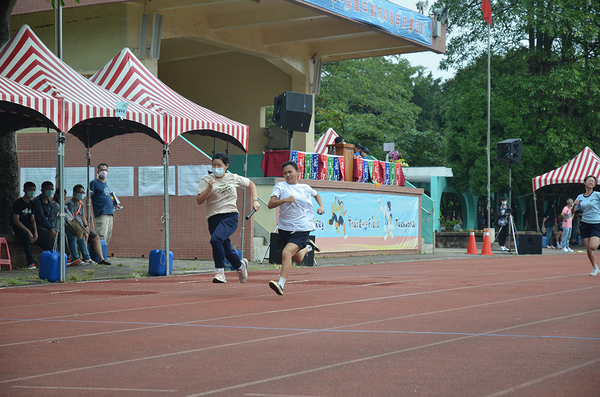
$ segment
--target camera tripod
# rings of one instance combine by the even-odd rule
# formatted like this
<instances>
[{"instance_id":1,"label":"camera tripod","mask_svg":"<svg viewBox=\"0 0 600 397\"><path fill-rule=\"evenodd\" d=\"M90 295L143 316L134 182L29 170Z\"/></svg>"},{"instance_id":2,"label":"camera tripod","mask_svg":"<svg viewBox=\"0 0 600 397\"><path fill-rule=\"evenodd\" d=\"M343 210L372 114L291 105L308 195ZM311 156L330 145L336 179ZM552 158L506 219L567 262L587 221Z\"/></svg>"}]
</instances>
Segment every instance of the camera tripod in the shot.
<instances>
[{"instance_id":1,"label":"camera tripod","mask_svg":"<svg viewBox=\"0 0 600 397\"><path fill-rule=\"evenodd\" d=\"M510 243L512 240L515 244L515 252L517 255L519 254L517 245L518 233L514 223L514 220L511 213L508 215L509 223L506 225L502 227L508 227L508 233L507 238L508 244L508 252L511 252Z\"/></svg>"}]
</instances>

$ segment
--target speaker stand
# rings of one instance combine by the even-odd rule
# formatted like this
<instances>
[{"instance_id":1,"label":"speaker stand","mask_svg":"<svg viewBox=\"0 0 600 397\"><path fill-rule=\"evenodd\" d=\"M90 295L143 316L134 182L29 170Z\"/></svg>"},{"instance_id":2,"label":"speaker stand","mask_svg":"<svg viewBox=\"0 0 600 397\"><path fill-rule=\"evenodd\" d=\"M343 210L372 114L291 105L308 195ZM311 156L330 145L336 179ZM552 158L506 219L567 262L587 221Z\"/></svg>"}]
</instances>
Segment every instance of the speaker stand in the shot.
<instances>
[{"instance_id":1,"label":"speaker stand","mask_svg":"<svg viewBox=\"0 0 600 397\"><path fill-rule=\"evenodd\" d=\"M289 139L290 155L289 159L290 161L292 160L293 144L293 130L288 130Z\"/></svg>"}]
</instances>

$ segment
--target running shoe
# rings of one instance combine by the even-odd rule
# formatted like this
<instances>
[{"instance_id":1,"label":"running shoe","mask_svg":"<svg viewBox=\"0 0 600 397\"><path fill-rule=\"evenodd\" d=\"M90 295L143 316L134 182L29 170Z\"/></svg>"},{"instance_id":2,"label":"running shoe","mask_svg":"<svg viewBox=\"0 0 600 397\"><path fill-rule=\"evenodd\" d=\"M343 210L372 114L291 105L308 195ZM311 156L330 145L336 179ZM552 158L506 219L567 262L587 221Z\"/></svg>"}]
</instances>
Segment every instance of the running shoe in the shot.
<instances>
[{"instance_id":1,"label":"running shoe","mask_svg":"<svg viewBox=\"0 0 600 397\"><path fill-rule=\"evenodd\" d=\"M509 250L508 248L504 246L500 246L500 250L503 251L509 251Z\"/></svg>"},{"instance_id":2,"label":"running shoe","mask_svg":"<svg viewBox=\"0 0 600 397\"><path fill-rule=\"evenodd\" d=\"M226 283L225 273L217 272L214 277L213 279L213 283Z\"/></svg>"},{"instance_id":3,"label":"running shoe","mask_svg":"<svg viewBox=\"0 0 600 397\"><path fill-rule=\"evenodd\" d=\"M241 262L242 262L242 264L239 269L235 270L237 271L240 283L244 283L247 281L248 275L247 269L248 265L248 262L246 258L243 258Z\"/></svg>"},{"instance_id":4,"label":"running shoe","mask_svg":"<svg viewBox=\"0 0 600 397\"><path fill-rule=\"evenodd\" d=\"M98 262L99 265L111 265L113 264L106 259L103 260Z\"/></svg>"},{"instance_id":5,"label":"running shoe","mask_svg":"<svg viewBox=\"0 0 600 397\"><path fill-rule=\"evenodd\" d=\"M320 252L320 248L319 247L313 240L309 239L310 240L307 240L306 244L312 247L313 250L317 252Z\"/></svg>"},{"instance_id":6,"label":"running shoe","mask_svg":"<svg viewBox=\"0 0 600 397\"><path fill-rule=\"evenodd\" d=\"M79 257L78 259L72 260L68 260L67 262L67 266L76 266L80 264L81 263L81 259Z\"/></svg>"},{"instance_id":7,"label":"running shoe","mask_svg":"<svg viewBox=\"0 0 600 397\"><path fill-rule=\"evenodd\" d=\"M560 250L564 252L569 252L568 248L566 247L564 247Z\"/></svg>"},{"instance_id":8,"label":"running shoe","mask_svg":"<svg viewBox=\"0 0 600 397\"><path fill-rule=\"evenodd\" d=\"M573 250L569 247L567 247L567 250L570 252L574 252L574 250Z\"/></svg>"},{"instance_id":9,"label":"running shoe","mask_svg":"<svg viewBox=\"0 0 600 397\"><path fill-rule=\"evenodd\" d=\"M29 264L24 268L28 270L33 270L37 268L35 264Z\"/></svg>"},{"instance_id":10,"label":"running shoe","mask_svg":"<svg viewBox=\"0 0 600 397\"><path fill-rule=\"evenodd\" d=\"M269 283L270 288L274 290L278 295L283 295L284 293L283 287L282 287L276 282L271 280Z\"/></svg>"},{"instance_id":11,"label":"running shoe","mask_svg":"<svg viewBox=\"0 0 600 397\"><path fill-rule=\"evenodd\" d=\"M87 260L82 263L82 264L87 265L96 265L97 263L90 258L90 259Z\"/></svg>"},{"instance_id":12,"label":"running shoe","mask_svg":"<svg viewBox=\"0 0 600 397\"><path fill-rule=\"evenodd\" d=\"M596 265L595 265L592 272L591 271L590 276L597 276L600 272L600 268Z\"/></svg>"}]
</instances>

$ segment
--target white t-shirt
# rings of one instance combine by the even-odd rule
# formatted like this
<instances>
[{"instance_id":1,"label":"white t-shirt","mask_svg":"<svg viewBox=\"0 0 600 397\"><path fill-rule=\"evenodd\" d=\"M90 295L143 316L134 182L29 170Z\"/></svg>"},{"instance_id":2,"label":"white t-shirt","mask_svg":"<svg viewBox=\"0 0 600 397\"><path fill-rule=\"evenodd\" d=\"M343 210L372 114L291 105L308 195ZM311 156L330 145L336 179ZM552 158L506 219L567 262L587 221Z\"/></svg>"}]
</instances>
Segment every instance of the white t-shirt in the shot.
<instances>
[{"instance_id":1,"label":"white t-shirt","mask_svg":"<svg viewBox=\"0 0 600 397\"><path fill-rule=\"evenodd\" d=\"M250 183L250 179L231 173L226 173L222 178L216 178L211 174L203 176L199 184L198 191L199 195L207 189L211 179L216 179L211 191L206 200L207 209L206 210L206 219L218 214L237 213L237 187L243 188L248 187Z\"/></svg>"},{"instance_id":2,"label":"white t-shirt","mask_svg":"<svg viewBox=\"0 0 600 397\"><path fill-rule=\"evenodd\" d=\"M304 184L290 184L284 181L275 184L271 197L275 196L278 199L284 199L293 195L296 200L292 203L284 203L279 206L279 218L277 226L278 230L291 231L310 231L315 230L314 213L312 198L318 194L311 186Z\"/></svg>"}]
</instances>

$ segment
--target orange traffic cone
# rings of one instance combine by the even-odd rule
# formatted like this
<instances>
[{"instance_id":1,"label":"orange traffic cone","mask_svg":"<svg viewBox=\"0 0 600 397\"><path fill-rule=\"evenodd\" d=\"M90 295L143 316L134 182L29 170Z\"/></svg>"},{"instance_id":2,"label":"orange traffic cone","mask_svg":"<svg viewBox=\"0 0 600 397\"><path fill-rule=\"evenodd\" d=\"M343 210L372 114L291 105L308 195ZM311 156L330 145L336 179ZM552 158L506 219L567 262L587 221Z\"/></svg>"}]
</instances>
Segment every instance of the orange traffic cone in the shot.
<instances>
[{"instance_id":1,"label":"orange traffic cone","mask_svg":"<svg viewBox=\"0 0 600 397\"><path fill-rule=\"evenodd\" d=\"M491 246L488 229L485 229L484 236L483 245L481 255L493 255L491 250Z\"/></svg>"},{"instance_id":2,"label":"orange traffic cone","mask_svg":"<svg viewBox=\"0 0 600 397\"><path fill-rule=\"evenodd\" d=\"M476 240L475 239L474 230L472 229L471 228L469 240L468 247L466 254L477 254Z\"/></svg>"}]
</instances>

